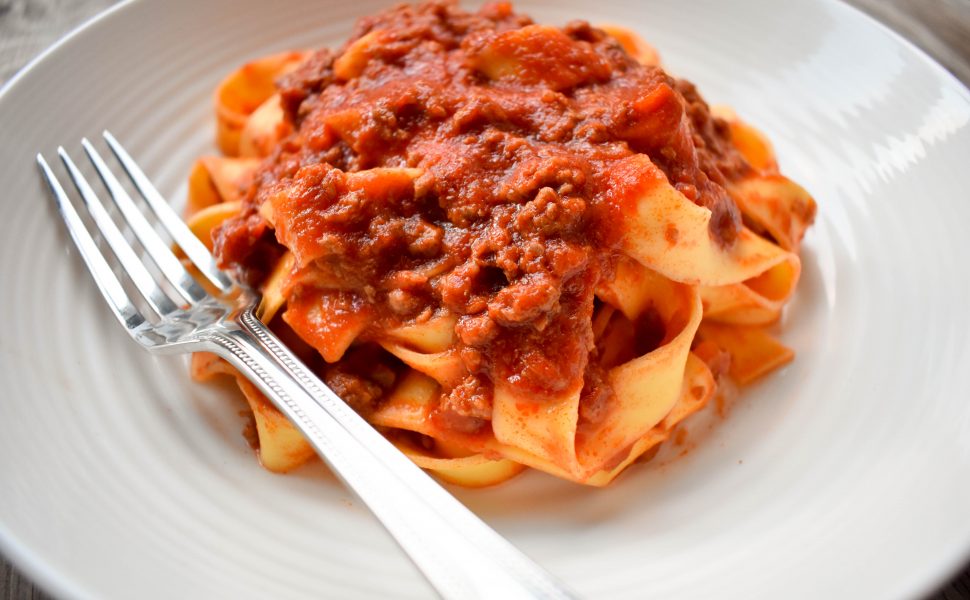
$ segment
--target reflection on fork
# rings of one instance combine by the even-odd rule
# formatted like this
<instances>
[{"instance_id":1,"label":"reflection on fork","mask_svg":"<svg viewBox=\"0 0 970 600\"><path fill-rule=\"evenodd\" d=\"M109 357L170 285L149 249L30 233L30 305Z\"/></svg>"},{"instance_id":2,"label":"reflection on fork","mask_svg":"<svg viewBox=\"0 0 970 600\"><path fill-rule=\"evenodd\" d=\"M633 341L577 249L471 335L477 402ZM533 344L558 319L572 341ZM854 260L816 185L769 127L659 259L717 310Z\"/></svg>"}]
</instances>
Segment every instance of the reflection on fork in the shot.
<instances>
[{"instance_id":1,"label":"reflection on fork","mask_svg":"<svg viewBox=\"0 0 970 600\"><path fill-rule=\"evenodd\" d=\"M195 237L113 136L106 131L103 137L159 225L221 296L210 295L189 273L89 141L81 142L127 227L134 235L151 265L145 264L62 146L57 150L95 227L115 258L104 255L42 154L36 158L68 230L110 308L132 338L147 350L157 353L214 352L247 376L302 432L334 472L362 499L433 585L445 598L568 598L571 594L555 579L482 522L374 430L296 359L255 315L259 294L236 286L218 267L206 247ZM116 262L143 301L131 298L109 262Z\"/></svg>"}]
</instances>

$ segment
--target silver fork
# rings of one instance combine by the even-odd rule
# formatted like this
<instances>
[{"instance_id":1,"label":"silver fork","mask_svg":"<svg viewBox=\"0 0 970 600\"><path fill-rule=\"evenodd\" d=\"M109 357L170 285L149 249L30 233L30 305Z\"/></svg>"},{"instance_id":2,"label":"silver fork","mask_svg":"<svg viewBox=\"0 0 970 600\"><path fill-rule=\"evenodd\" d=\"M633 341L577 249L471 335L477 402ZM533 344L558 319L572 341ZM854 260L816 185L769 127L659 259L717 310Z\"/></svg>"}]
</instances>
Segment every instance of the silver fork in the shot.
<instances>
[{"instance_id":1,"label":"silver fork","mask_svg":"<svg viewBox=\"0 0 970 600\"><path fill-rule=\"evenodd\" d=\"M115 316L133 339L150 352L161 354L207 351L220 355L247 376L302 432L329 466L364 502L444 598L571 598L571 594L563 585L490 528L389 443L299 361L255 315L259 294L239 286L238 300L230 301L208 294L188 272L135 203L90 142L83 140L83 147L127 225L168 285L162 285L145 265L63 147L57 150L101 238L107 243L128 279L144 299L147 310L139 309L113 271L46 160L39 153L36 159L76 246ZM214 286L226 294L237 287L216 265L210 253L189 230L133 160L109 132L103 137L156 219L186 255Z\"/></svg>"}]
</instances>

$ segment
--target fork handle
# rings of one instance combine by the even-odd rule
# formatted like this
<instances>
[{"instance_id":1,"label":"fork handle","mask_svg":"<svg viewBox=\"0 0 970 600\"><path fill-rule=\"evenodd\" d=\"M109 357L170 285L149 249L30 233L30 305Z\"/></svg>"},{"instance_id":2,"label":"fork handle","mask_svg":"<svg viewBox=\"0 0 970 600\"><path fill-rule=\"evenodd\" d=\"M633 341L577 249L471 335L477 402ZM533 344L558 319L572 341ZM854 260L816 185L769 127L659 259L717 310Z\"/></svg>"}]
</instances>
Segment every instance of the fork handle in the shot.
<instances>
[{"instance_id":1,"label":"fork handle","mask_svg":"<svg viewBox=\"0 0 970 600\"><path fill-rule=\"evenodd\" d=\"M246 375L292 421L339 478L357 494L444 598L573 598L572 594L558 581L483 522L378 433L284 347L275 335L248 310L240 314L234 325L204 340L210 348Z\"/></svg>"}]
</instances>

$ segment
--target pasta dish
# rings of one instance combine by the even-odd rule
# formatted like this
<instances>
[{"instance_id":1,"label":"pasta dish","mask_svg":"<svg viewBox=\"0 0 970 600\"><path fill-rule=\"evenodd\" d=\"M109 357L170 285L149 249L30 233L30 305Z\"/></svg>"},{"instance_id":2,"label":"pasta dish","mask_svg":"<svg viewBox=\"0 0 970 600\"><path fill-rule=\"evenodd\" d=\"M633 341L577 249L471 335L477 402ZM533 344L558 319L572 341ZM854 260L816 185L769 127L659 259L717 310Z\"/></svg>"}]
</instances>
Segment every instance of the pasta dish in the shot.
<instances>
[{"instance_id":1,"label":"pasta dish","mask_svg":"<svg viewBox=\"0 0 970 600\"><path fill-rule=\"evenodd\" d=\"M469 486L494 485L529 467L580 483L601 487L669 437L680 422L709 402L726 379L743 385L793 359L772 332L800 277L799 243L815 215L815 202L804 189L780 174L770 142L728 109L711 109L692 84L665 73L654 50L629 30L577 21L558 27L536 24L501 2L467 13L451 2L396 7L362 20L341 50L295 51L258 59L225 78L216 93L218 157L201 157L190 174L189 225L238 280L263 291L260 317L344 400L420 466L451 482ZM191 365L196 379L233 374L253 411L260 460L272 471L291 470L315 456L312 448L256 388L214 355L196 354Z\"/></svg>"}]
</instances>

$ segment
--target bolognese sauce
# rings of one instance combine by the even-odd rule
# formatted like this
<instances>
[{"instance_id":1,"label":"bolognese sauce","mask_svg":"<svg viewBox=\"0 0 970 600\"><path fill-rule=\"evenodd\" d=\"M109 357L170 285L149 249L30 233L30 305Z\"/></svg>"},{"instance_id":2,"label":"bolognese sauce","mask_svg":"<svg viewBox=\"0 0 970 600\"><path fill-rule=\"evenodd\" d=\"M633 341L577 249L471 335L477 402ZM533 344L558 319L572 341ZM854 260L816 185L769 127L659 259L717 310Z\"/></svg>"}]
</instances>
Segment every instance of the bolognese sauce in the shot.
<instances>
[{"instance_id":1,"label":"bolognese sauce","mask_svg":"<svg viewBox=\"0 0 970 600\"><path fill-rule=\"evenodd\" d=\"M534 24L502 2L468 14L449 2L397 7L361 21L341 53L323 49L278 83L286 124L292 131L264 162L244 196L242 211L213 235L218 261L252 285L260 285L274 262L289 249L297 264L287 287L286 323L331 365L322 367L324 378L359 411L367 411L393 383L394 359L374 344L388 328L428 321L444 313L456 316L456 346L465 372L442 391L435 417L442 427L469 433L489 427L493 381L511 382L537 403L581 382L580 423L597 421L611 393L604 371L625 359L598 349L592 328L597 286L612 277L619 251L622 218L634 187L613 167L632 154L646 154L683 196L712 211L709 234L720 247L731 247L741 230L741 215L724 184L751 169L731 144L728 124L713 116L693 85L632 58L614 38L580 20L559 28ZM659 345L664 338L663 322L648 313L634 323L611 323L640 355ZM354 349L327 352L327 341L345 327L358 327ZM272 204L272 227L260 208ZM677 230L664 233L676 243Z\"/></svg>"}]
</instances>

